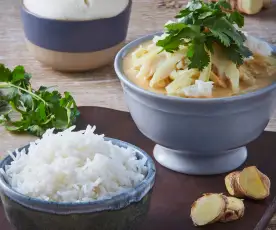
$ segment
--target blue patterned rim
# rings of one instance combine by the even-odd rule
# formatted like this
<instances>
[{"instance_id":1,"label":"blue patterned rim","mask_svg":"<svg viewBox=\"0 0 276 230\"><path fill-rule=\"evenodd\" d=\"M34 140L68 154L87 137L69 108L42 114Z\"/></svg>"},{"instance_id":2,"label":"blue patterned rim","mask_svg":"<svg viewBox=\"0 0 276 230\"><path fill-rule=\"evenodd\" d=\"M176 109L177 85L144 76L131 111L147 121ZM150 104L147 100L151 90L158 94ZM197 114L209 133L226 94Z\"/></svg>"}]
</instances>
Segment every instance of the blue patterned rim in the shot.
<instances>
[{"instance_id":1,"label":"blue patterned rim","mask_svg":"<svg viewBox=\"0 0 276 230\"><path fill-rule=\"evenodd\" d=\"M112 210L118 210L124 208L129 205L140 201L147 195L152 188L154 184L155 180L156 170L155 165L152 159L146 152L139 148L133 145L126 142L111 138L105 138L106 141L111 141L115 145L125 148L129 148L134 149L136 153L138 158L145 157L147 158L146 167L147 165L148 170L146 178L138 185L135 188L127 190L121 193L110 198L105 198L100 200L87 202L61 202L45 201L40 199L34 198L29 197L19 193L11 188L11 187L4 178L2 174L0 174L0 191L16 202L28 208L39 211L64 215L72 214L91 213ZM12 162L12 158L8 155L0 164L0 168L4 169L4 167ZM30 146L26 146L21 149L27 148Z\"/></svg>"},{"instance_id":2,"label":"blue patterned rim","mask_svg":"<svg viewBox=\"0 0 276 230\"><path fill-rule=\"evenodd\" d=\"M158 32L156 33L147 35L143 37L137 39L131 42L122 48L117 54L115 58L114 65L115 71L120 81L126 86L140 94L159 99L170 101L190 103L225 103L240 100L257 97L263 94L267 93L276 89L276 82L266 87L253 92L249 92L245 94L226 97L220 98L208 98L204 99L196 98L189 98L170 96L164 95L149 91L139 87L130 80L128 78L124 73L123 66L123 60L126 55L141 44L148 41L153 39L154 36L158 36L164 33L162 32ZM276 46L271 44L267 43L272 49L272 55L276 55ZM258 39L262 41L262 39Z\"/></svg>"}]
</instances>

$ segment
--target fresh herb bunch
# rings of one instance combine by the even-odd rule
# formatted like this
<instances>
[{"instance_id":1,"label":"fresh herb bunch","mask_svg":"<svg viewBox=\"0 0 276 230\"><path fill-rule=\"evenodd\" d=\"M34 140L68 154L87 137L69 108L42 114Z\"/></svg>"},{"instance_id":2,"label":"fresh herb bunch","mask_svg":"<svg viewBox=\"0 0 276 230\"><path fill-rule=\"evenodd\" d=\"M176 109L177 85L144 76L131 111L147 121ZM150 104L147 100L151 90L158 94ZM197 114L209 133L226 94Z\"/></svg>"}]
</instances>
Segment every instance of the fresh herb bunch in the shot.
<instances>
[{"instance_id":1,"label":"fresh herb bunch","mask_svg":"<svg viewBox=\"0 0 276 230\"><path fill-rule=\"evenodd\" d=\"M23 132L28 132L39 137L42 136L45 131L50 128L54 128L58 130L63 130L71 126L75 121L79 113L75 102L72 96L67 92L65 92L63 97L59 92L46 87L42 86L37 90L32 89L31 82L30 84L31 75L25 72L24 67L18 66L12 71L4 66L3 64L0 64L0 88L7 88L7 94L1 96L0 100L7 102L12 107L10 111L0 116L0 124L4 125L8 131ZM10 114L13 110L21 115L20 120L11 120Z\"/></svg>"},{"instance_id":2,"label":"fresh herb bunch","mask_svg":"<svg viewBox=\"0 0 276 230\"><path fill-rule=\"evenodd\" d=\"M190 61L189 68L197 68L202 71L209 64L210 60L209 52L214 53L213 45L215 44L219 45L222 50L229 59L236 64L239 65L243 64L244 58L248 57L252 55L251 51L244 45L246 38L244 34L235 27L243 28L244 24L244 17L236 11L232 12L231 5L225 0L220 0L216 2L212 2L206 3L201 0L191 0L187 5L185 9L181 10L177 16L178 22L172 23L165 25L165 32L167 36L157 42L157 46L161 47L168 52L176 52L182 44L188 46L188 51L187 55Z\"/></svg>"}]
</instances>

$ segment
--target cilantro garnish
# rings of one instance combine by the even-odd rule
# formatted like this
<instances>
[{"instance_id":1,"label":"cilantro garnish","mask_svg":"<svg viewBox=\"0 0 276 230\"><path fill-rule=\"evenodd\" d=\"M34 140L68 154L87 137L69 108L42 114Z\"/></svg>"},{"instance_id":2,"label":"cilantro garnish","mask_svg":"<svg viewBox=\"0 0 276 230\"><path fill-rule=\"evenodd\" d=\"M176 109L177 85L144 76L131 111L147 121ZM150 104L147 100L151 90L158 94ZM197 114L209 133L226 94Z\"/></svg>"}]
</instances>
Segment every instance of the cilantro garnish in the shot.
<instances>
[{"instance_id":1,"label":"cilantro garnish","mask_svg":"<svg viewBox=\"0 0 276 230\"><path fill-rule=\"evenodd\" d=\"M191 0L187 5L185 9L181 10L177 16L178 22L165 25L165 32L167 36L157 42L157 46L161 47L166 51L171 53L177 51L182 44L188 46L188 58L190 61L189 68L197 68L202 71L210 62L209 52L214 53L213 46L214 44L219 45L229 59L236 64L239 65L243 64L244 58L248 57L252 55L251 51L246 47L244 45L246 38L244 34L235 27L243 28L244 24L244 17L236 11L230 13L231 5L225 0L220 0L216 2L212 2L206 3L201 0Z\"/></svg>"},{"instance_id":2,"label":"cilantro garnish","mask_svg":"<svg viewBox=\"0 0 276 230\"><path fill-rule=\"evenodd\" d=\"M31 75L25 72L24 67L18 66L13 70L8 69L2 64L0 64L0 88L5 88L7 92L6 94L0 96L0 100L1 100L9 104L11 110L5 113L0 116L0 124L4 125L7 130L15 132L28 132L39 137L42 136L45 131L50 128L54 128L58 130L63 130L71 126L75 122L76 118L79 114L76 104L72 96L67 92L65 92L63 97L58 91L42 86L37 90L32 89L31 82L30 84ZM13 120L9 114L13 111L19 113L20 117L18 120Z\"/></svg>"}]
</instances>

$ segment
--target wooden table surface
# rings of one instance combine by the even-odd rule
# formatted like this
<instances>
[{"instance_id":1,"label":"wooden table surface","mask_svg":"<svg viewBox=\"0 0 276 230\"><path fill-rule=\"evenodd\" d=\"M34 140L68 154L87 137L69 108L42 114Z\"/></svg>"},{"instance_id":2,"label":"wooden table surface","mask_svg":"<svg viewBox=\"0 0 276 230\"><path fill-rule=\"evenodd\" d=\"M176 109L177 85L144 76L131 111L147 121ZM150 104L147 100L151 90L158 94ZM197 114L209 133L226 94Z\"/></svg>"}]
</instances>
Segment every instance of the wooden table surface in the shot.
<instances>
[{"instance_id":1,"label":"wooden table surface","mask_svg":"<svg viewBox=\"0 0 276 230\"><path fill-rule=\"evenodd\" d=\"M56 72L36 61L28 52L25 46L24 37L20 20L19 1L15 0L0 0L0 63L3 63L10 67L18 65L22 65L26 67L27 71L33 74L33 85L36 86L44 85L48 86L57 85L60 91L70 91L74 96L78 105L95 106L107 107L119 110L127 110L123 97L123 93L119 82L114 72L112 64L101 69L91 72L79 74L68 74ZM178 9L170 9L160 6L160 0L134 0L133 8L131 18L127 41L130 41L141 36L161 30L164 23L174 16ZM260 13L254 16L246 17L246 22L245 31L264 39L276 45L276 0L273 0L273 4L271 8ZM0 154L23 145L34 138L26 135L17 136L9 134L2 128L0 128ZM270 131L276 131L276 113L267 128ZM276 230L276 216L268 229L272 230Z\"/></svg>"}]
</instances>

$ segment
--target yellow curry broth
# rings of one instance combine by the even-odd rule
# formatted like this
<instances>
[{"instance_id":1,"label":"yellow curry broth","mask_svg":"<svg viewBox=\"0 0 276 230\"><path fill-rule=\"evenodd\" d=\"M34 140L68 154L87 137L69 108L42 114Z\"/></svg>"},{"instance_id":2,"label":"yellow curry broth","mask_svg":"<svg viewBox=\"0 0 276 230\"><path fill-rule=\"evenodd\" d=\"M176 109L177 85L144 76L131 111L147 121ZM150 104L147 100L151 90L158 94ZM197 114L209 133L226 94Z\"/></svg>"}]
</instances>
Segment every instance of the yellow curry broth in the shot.
<instances>
[{"instance_id":1,"label":"yellow curry broth","mask_svg":"<svg viewBox=\"0 0 276 230\"><path fill-rule=\"evenodd\" d=\"M233 93L233 92L228 82L228 88L223 88L214 84L213 92L212 93L212 97L216 98L227 97L235 95L242 94L249 92L255 91L259 89L263 88L273 83L276 79L276 75L271 76L267 76L267 72L265 70L264 73L259 73L254 84L252 85L249 84L241 80L240 83L240 89L239 93ZM165 89L165 85L160 88L153 88L149 86L150 79L142 78L144 77L137 78L136 76L138 72L138 70L133 69L132 56L132 52L131 52L124 58L123 63L123 69L125 74L133 83L142 88L148 91L166 95L167 93ZM143 44L144 47L151 43L147 42ZM180 96L182 95L177 95Z\"/></svg>"}]
</instances>

